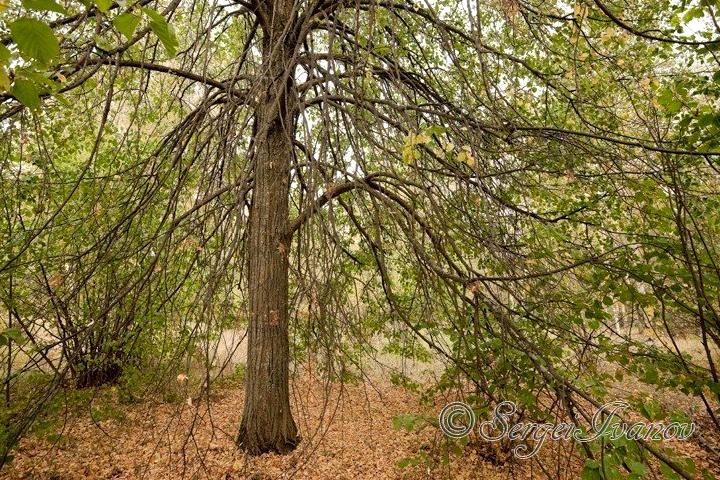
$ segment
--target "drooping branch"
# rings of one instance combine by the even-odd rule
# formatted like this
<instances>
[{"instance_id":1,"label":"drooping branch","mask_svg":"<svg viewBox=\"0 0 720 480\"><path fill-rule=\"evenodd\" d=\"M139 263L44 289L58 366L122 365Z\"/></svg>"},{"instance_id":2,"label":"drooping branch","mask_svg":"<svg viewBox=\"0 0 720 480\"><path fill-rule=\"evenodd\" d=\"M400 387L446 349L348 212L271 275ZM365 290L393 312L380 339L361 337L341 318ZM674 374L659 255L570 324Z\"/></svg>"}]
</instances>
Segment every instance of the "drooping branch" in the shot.
<instances>
[{"instance_id":1,"label":"drooping branch","mask_svg":"<svg viewBox=\"0 0 720 480\"><path fill-rule=\"evenodd\" d=\"M91 65L95 65L100 64L121 67L135 68L143 70L154 71L169 74L177 77L194 81L203 84L212 86L218 89L229 93L240 99L248 101L248 90L239 90L233 87L231 81L219 81L211 78L178 68L150 62L131 60L118 60L106 57L101 57L89 60L84 64ZM249 81L253 80L248 78Z\"/></svg>"},{"instance_id":2,"label":"drooping branch","mask_svg":"<svg viewBox=\"0 0 720 480\"><path fill-rule=\"evenodd\" d=\"M611 11L601 0L594 0L594 2L603 13L614 23L623 29L637 36L647 39L655 41L692 46L707 46L720 44L720 40L696 41L665 37L661 37L651 34L646 31L642 31L632 26L625 22Z\"/></svg>"}]
</instances>

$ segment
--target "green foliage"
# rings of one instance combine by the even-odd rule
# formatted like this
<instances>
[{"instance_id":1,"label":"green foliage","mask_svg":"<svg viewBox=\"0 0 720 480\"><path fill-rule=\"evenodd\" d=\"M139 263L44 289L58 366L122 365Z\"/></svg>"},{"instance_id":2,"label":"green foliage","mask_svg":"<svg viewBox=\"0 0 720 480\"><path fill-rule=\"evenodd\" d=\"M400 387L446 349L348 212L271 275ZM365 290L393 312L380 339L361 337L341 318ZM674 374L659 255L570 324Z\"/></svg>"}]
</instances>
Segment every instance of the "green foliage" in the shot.
<instances>
[{"instance_id":1,"label":"green foliage","mask_svg":"<svg viewBox=\"0 0 720 480\"><path fill-rule=\"evenodd\" d=\"M23 7L24 7L30 10L41 11L48 11L66 14L67 13L66 9L61 5L54 0L22 0Z\"/></svg>"},{"instance_id":2,"label":"green foliage","mask_svg":"<svg viewBox=\"0 0 720 480\"><path fill-rule=\"evenodd\" d=\"M421 415L409 414L404 414L393 417L393 428L396 430L404 430L408 432L416 431L430 425L437 425L437 420Z\"/></svg>"},{"instance_id":3,"label":"green foliage","mask_svg":"<svg viewBox=\"0 0 720 480\"><path fill-rule=\"evenodd\" d=\"M143 7L142 10L144 14L148 17L150 27L160 40L164 47L168 55L172 57L176 54L179 44L174 31L165 18L157 11L149 7Z\"/></svg>"},{"instance_id":4,"label":"green foliage","mask_svg":"<svg viewBox=\"0 0 720 480\"><path fill-rule=\"evenodd\" d=\"M18 344L22 344L26 340L24 335L22 331L18 328L6 328L0 332L0 346L5 346L9 345L13 342Z\"/></svg>"},{"instance_id":5,"label":"green foliage","mask_svg":"<svg viewBox=\"0 0 720 480\"><path fill-rule=\"evenodd\" d=\"M90 415L93 421L98 423L110 420L120 423L126 422L127 417L123 411L113 405L108 403L97 406L92 405Z\"/></svg>"},{"instance_id":6,"label":"green foliage","mask_svg":"<svg viewBox=\"0 0 720 480\"><path fill-rule=\"evenodd\" d=\"M116 29L122 34L129 40L131 40L140 21L141 17L137 15L130 13L123 13L113 18L113 23Z\"/></svg>"},{"instance_id":7,"label":"green foliage","mask_svg":"<svg viewBox=\"0 0 720 480\"><path fill-rule=\"evenodd\" d=\"M40 64L47 65L60 54L60 50L59 43L52 29L45 23L29 17L25 17L14 21L8 25L13 39L16 43L19 50L23 57L29 60L37 60Z\"/></svg>"},{"instance_id":8,"label":"green foliage","mask_svg":"<svg viewBox=\"0 0 720 480\"><path fill-rule=\"evenodd\" d=\"M94 2L97 7L101 12L105 13L109 10L113 3L113 0L94 0Z\"/></svg>"},{"instance_id":9,"label":"green foliage","mask_svg":"<svg viewBox=\"0 0 720 480\"><path fill-rule=\"evenodd\" d=\"M32 81L24 78L18 78L14 83L10 91L11 94L26 106L31 109L38 109L40 106L40 90L36 84Z\"/></svg>"},{"instance_id":10,"label":"green foliage","mask_svg":"<svg viewBox=\"0 0 720 480\"><path fill-rule=\"evenodd\" d=\"M219 384L221 386L234 386L236 387L244 385L246 372L246 365L244 362L240 362L235 365L230 374L221 376Z\"/></svg>"}]
</instances>

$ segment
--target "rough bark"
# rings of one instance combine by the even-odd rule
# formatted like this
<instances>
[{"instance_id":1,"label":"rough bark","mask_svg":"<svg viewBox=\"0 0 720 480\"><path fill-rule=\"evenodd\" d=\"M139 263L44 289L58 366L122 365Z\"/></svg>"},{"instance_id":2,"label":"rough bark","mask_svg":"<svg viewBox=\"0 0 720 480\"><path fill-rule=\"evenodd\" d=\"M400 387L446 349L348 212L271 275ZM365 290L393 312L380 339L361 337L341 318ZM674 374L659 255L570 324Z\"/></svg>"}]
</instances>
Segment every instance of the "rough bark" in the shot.
<instances>
[{"instance_id":1,"label":"rough bark","mask_svg":"<svg viewBox=\"0 0 720 480\"><path fill-rule=\"evenodd\" d=\"M263 24L263 87L260 101L255 113L255 128L254 149L255 172L248 244L248 280L250 308L245 402L238 440L239 446L251 454L274 452L284 453L293 449L299 441L298 431L290 410L289 393L288 284L288 243L287 232L289 221L288 201L289 191L289 173L293 151L294 127L297 101L292 74L294 51L293 40L288 33L293 17L293 1L280 0L266 3L261 14L266 20Z\"/></svg>"}]
</instances>

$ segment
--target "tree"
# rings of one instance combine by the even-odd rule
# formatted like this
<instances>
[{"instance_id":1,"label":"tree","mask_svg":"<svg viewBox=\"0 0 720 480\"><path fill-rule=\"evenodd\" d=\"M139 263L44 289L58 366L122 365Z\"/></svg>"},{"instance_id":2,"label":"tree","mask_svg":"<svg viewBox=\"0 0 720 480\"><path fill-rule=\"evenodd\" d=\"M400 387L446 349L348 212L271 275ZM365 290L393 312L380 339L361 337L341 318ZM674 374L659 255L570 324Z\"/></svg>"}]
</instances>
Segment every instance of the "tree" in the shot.
<instances>
[{"instance_id":1,"label":"tree","mask_svg":"<svg viewBox=\"0 0 720 480\"><path fill-rule=\"evenodd\" d=\"M247 288L249 340L245 406L238 441L250 453L290 451L300 439L290 409L288 385L291 257L319 255L318 239L377 276L386 306L382 312L451 361L453 368L492 402L502 394L519 396L539 416L539 392L553 394L571 415L593 398L557 366L565 364L567 344L582 357L590 346L608 357L624 355L635 343L609 344L594 335L614 298L639 296L616 271L634 261L637 223L621 213L628 191L665 200L667 175L675 169L652 170L657 160L681 159L703 172L713 172L717 156L712 119L682 125L681 116L691 112L690 94L670 81L660 84L658 72L666 68L669 78L692 77L697 92L716 100L716 88L677 61L688 56L712 71L717 40L680 35L681 16L704 15L703 7L668 6L657 0L633 7L593 2L536 5L513 0L490 5L480 2L459 6L453 1L238 1L229 6L174 1L153 10L146 1L126 6L102 3L53 19L20 18L3 40L24 63L17 69L5 58L2 72L15 68L0 119L16 119L28 108L38 110L41 98L91 91L90 79L104 78L105 110L88 165L92 165L110 111L119 103L116 87L138 86L147 96L151 78L164 77L157 89L178 101L166 113L174 123L134 160L131 179L148 189L103 226L109 239L147 212L145 205L168 205L150 234L138 240L139 250L160 247L168 264L179 249L172 238L196 231L203 245L217 241L217 270L247 262L242 274ZM38 237L52 225L58 213L50 213L14 246L1 271L14 272ZM142 293L158 261L152 259L127 278L118 296ZM292 275L297 284L317 273L319 262ZM689 381L710 385L709 376L688 367ZM656 286L663 286L637 266L631 274ZM170 26L177 12L183 33L177 39ZM643 446L670 465L673 461L651 446ZM694 269L692 253L684 255L684 266ZM687 224L677 221L682 238L687 238ZM646 374L650 366L638 360L637 371ZM515 378L516 391L503 390ZM139 179L157 177L150 187ZM140 121L151 126L159 115Z\"/></svg>"},{"instance_id":2,"label":"tree","mask_svg":"<svg viewBox=\"0 0 720 480\"><path fill-rule=\"evenodd\" d=\"M293 74L293 63L297 53L297 12L293 1L283 0L254 6L263 31L262 50L262 69L264 73L258 88L260 94L255 108L253 144L257 146L254 152L255 169L253 198L250 213L248 265L250 308L247 375L245 404L238 442L251 453L262 453L270 451L286 452L293 449L298 442L297 428L292 417L289 400L288 291L289 207L290 171L294 154L295 129L298 113L298 99Z\"/></svg>"}]
</instances>

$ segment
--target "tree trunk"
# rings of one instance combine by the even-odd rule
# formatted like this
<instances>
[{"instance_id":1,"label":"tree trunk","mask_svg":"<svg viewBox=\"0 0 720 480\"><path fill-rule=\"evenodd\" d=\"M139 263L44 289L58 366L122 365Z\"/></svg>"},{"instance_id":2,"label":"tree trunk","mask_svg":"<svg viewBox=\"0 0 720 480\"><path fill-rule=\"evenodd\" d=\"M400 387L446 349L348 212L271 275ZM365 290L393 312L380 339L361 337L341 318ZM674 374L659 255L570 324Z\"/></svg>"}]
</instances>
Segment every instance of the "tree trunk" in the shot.
<instances>
[{"instance_id":1,"label":"tree trunk","mask_svg":"<svg viewBox=\"0 0 720 480\"><path fill-rule=\"evenodd\" d=\"M255 113L254 159L255 163L254 187L249 221L248 258L248 279L250 307L245 402L238 440L238 445L252 455L273 452L285 453L293 449L299 441L297 428L291 414L289 398L288 278L288 262L289 240L287 236L288 222L289 172L292 158L297 99L293 82L292 67L295 47L287 32L291 30L288 26L293 18L293 1L277 0L265 4L263 28L263 73L261 98Z\"/></svg>"}]
</instances>

